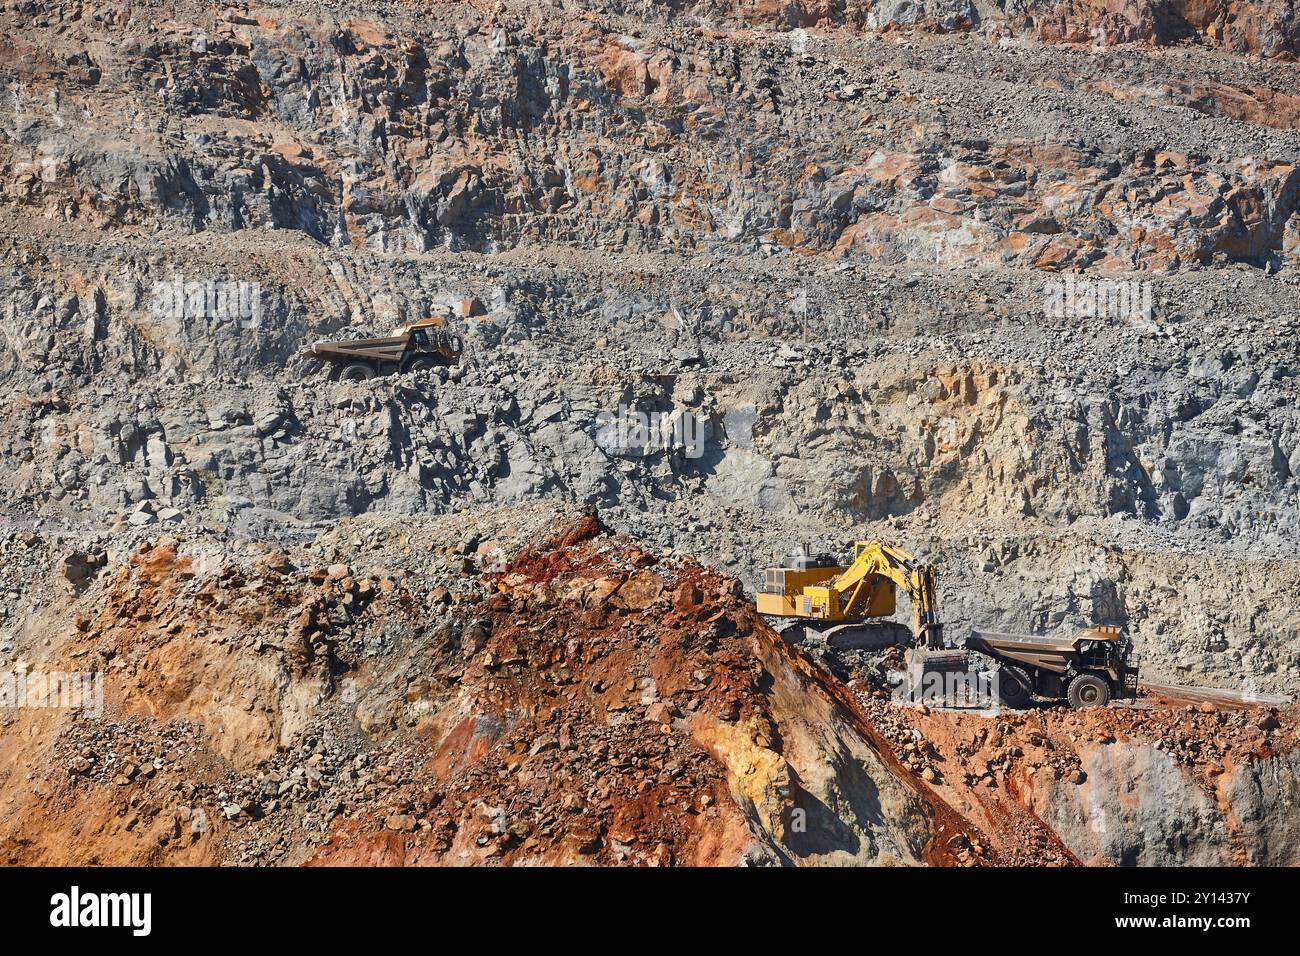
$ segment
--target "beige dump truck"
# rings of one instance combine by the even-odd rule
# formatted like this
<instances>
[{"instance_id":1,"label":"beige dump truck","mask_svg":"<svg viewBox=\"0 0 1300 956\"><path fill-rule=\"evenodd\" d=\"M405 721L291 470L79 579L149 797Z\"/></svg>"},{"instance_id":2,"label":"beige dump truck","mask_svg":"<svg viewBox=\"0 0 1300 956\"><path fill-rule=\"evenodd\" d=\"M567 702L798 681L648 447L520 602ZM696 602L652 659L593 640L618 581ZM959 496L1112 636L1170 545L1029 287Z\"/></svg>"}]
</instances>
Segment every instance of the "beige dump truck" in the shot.
<instances>
[{"instance_id":1,"label":"beige dump truck","mask_svg":"<svg viewBox=\"0 0 1300 956\"><path fill-rule=\"evenodd\" d=\"M445 326L445 320L438 316L395 329L392 335L380 338L360 339L317 342L299 357L325 363L330 367L330 379L334 381L365 381L380 375L457 365L463 350L463 339Z\"/></svg>"},{"instance_id":2,"label":"beige dump truck","mask_svg":"<svg viewBox=\"0 0 1300 956\"><path fill-rule=\"evenodd\" d=\"M972 631L966 642L966 648L984 654L999 662L998 693L1004 703L1012 707L1027 707L1035 696L1055 700L1066 699L1073 708L1103 706L1113 699L1134 699L1138 693L1138 672L1130 641L1118 626L1094 626L1081 629L1072 636L1059 638Z\"/></svg>"}]
</instances>

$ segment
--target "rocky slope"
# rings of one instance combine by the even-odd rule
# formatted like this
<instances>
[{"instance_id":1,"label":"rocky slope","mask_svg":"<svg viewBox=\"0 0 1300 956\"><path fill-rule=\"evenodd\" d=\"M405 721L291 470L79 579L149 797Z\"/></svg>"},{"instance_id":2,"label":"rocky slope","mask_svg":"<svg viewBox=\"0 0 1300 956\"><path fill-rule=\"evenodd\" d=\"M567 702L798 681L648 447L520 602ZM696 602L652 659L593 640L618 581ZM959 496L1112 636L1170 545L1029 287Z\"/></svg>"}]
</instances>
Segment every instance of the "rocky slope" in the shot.
<instances>
[{"instance_id":1,"label":"rocky slope","mask_svg":"<svg viewBox=\"0 0 1300 956\"><path fill-rule=\"evenodd\" d=\"M22 672L66 672L93 667L107 673L102 714L26 706L8 717L0 747L0 774L8 784L0 818L0 850L9 864L161 863L350 864L840 864L1295 863L1300 848L1289 813L1297 780L1295 710L1190 708L1161 703L1141 712L982 715L899 708L869 671L845 684L767 628L736 583L674 552L648 551L603 531L594 517L559 517L544 507L488 511L472 519L357 520L303 547L233 546L203 535L141 539L128 554L111 558L24 629L17 648Z\"/></svg>"},{"instance_id":2,"label":"rocky slope","mask_svg":"<svg viewBox=\"0 0 1300 956\"><path fill-rule=\"evenodd\" d=\"M338 547L329 563L355 564L344 521L474 520L495 507L590 506L650 552L672 546L752 587L773 554L801 541L837 552L856 536L892 539L936 560L951 635L978 624L1025 631L1124 622L1152 679L1293 695L1300 690L1297 351L1300 249L1295 14L1288 4L898 2L470 3L93 4L10 0L0 6L0 380L11 399L0 406L0 657L18 664L33 635L70 627L67 589L98 588L103 563L151 574L135 547L167 534L223 563L244 549ZM330 383L297 354L318 337L377 332L446 307L469 344L461 368L353 384ZM233 703L244 681L281 682L240 643L216 686L192 677L233 729L225 747L178 736L176 748L240 768L352 727L304 736L329 683L303 683L271 713ZM690 813L673 823L673 853L731 859L750 844L783 861L799 852L727 785L726 849L698 849L707 829ZM934 834L906 823L872 830L828 800L858 842L804 850L818 857L921 860ZM699 430L646 450L611 446L598 423L624 411L688 413ZM1112 850L1080 838L1041 801L1071 802L1051 787L1021 801L1081 860L1154 860L1122 841ZM1274 861L1238 822L1203 858ZM158 689L133 714L193 719ZM86 658L118 639L105 619L84 646ZM287 837L276 859L306 860L305 842ZM1247 774L1231 793L1273 792ZM861 728L837 752L867 754ZM735 767L711 764L715 790ZM233 627L219 605L206 627Z\"/></svg>"},{"instance_id":3,"label":"rocky slope","mask_svg":"<svg viewBox=\"0 0 1300 956\"><path fill-rule=\"evenodd\" d=\"M896 707L864 692L868 712L907 758L912 769L931 781L935 790L975 824L994 834L1015 833L1023 842L1027 820L1054 836L1085 866L1288 866L1300 858L1300 836L1291 807L1297 780L1295 708L1237 707L1208 703L1192 704L1156 697L1144 701L1145 709L1072 712L1050 709L990 716Z\"/></svg>"},{"instance_id":4,"label":"rocky slope","mask_svg":"<svg viewBox=\"0 0 1300 956\"><path fill-rule=\"evenodd\" d=\"M69 671L96 656L109 675L103 715L26 708L8 722L0 753L5 779L24 783L8 787L0 838L10 863L522 863L737 864L745 862L916 863L951 855L934 840L958 821L942 801L907 777L849 697L763 625L733 583L687 560L645 551L602 534L594 517L563 522L522 550L511 536L539 535L546 513L492 512L478 521L366 522L348 526L304 549L228 548L205 538L149 540L90 581L84 594L50 610L51 623L76 617L75 630L35 622L23 639L24 670ZM342 551L354 564L328 563Z\"/></svg>"}]
</instances>

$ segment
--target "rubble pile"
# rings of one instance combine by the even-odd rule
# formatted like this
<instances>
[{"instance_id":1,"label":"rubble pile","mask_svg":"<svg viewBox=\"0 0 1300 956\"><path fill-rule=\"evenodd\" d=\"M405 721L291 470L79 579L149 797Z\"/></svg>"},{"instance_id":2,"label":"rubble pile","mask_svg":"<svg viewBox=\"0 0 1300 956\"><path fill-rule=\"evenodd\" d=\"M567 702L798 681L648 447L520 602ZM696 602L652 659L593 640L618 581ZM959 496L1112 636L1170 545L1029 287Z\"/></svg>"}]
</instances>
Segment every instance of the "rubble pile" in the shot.
<instances>
[{"instance_id":1,"label":"rubble pile","mask_svg":"<svg viewBox=\"0 0 1300 956\"><path fill-rule=\"evenodd\" d=\"M588 862L637 864L916 861L945 855L931 845L935 818L948 819L932 793L899 776L868 725L756 616L736 582L675 553L648 551L604 531L594 516L555 520L547 508L492 512L476 521L362 521L296 549L227 545L205 536L148 541L59 607L78 624L33 631L26 650L34 670L67 670L93 662L105 672L105 714L21 708L12 719L0 760L32 767L34 784L2 814L0 843L13 861L320 863L355 862L450 863ZM35 812L45 821L41 841L25 836ZM349 549L350 564L334 561L340 547ZM862 787L876 795L868 812Z\"/></svg>"},{"instance_id":2,"label":"rubble pile","mask_svg":"<svg viewBox=\"0 0 1300 956\"><path fill-rule=\"evenodd\" d=\"M1150 785L1116 754L1148 749L1169 767L1171 793L1235 811L1164 851L1173 860L1244 851L1288 860L1295 847L1277 803L1293 795L1297 770L1294 708L1222 710L1167 702L1152 710L981 715L899 706L886 698L876 675L861 669L847 684L769 629L736 582L679 553L610 534L596 517L535 507L488 511L471 519L358 519L299 547L224 543L208 535L155 538L61 597L19 650L35 671L102 670L105 710L23 708L10 712L0 766L28 775L0 812L0 850L13 863L516 864L527 862L656 865L868 862L1062 865L1087 860L1090 849L1049 814L1069 811L1060 793ZM1159 855L1162 851L1114 810L1111 851Z\"/></svg>"}]
</instances>

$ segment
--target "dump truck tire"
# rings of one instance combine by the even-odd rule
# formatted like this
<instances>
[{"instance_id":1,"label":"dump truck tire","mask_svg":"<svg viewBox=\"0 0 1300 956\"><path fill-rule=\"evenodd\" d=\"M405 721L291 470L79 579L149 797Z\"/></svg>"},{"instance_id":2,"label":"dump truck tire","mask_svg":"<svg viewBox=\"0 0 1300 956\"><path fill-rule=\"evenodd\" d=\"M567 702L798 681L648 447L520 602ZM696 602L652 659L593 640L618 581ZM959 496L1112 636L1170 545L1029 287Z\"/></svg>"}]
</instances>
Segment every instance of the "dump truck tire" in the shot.
<instances>
[{"instance_id":1,"label":"dump truck tire","mask_svg":"<svg viewBox=\"0 0 1300 956\"><path fill-rule=\"evenodd\" d=\"M421 356L412 360L407 367L407 372L428 371L434 371L443 364L432 356Z\"/></svg>"},{"instance_id":2,"label":"dump truck tire","mask_svg":"<svg viewBox=\"0 0 1300 956\"><path fill-rule=\"evenodd\" d=\"M1104 678L1094 674L1081 674L1070 683L1068 690L1068 698L1071 708L1080 709L1106 705L1110 699L1111 691L1109 684Z\"/></svg>"},{"instance_id":3,"label":"dump truck tire","mask_svg":"<svg viewBox=\"0 0 1300 956\"><path fill-rule=\"evenodd\" d=\"M1003 666L998 670L998 694L1003 704L1016 709L1026 708L1032 701L1032 684L1029 676L1022 668Z\"/></svg>"},{"instance_id":4,"label":"dump truck tire","mask_svg":"<svg viewBox=\"0 0 1300 956\"><path fill-rule=\"evenodd\" d=\"M354 362L346 365L339 371L338 381L367 381L375 377L375 370L370 364L363 362Z\"/></svg>"}]
</instances>

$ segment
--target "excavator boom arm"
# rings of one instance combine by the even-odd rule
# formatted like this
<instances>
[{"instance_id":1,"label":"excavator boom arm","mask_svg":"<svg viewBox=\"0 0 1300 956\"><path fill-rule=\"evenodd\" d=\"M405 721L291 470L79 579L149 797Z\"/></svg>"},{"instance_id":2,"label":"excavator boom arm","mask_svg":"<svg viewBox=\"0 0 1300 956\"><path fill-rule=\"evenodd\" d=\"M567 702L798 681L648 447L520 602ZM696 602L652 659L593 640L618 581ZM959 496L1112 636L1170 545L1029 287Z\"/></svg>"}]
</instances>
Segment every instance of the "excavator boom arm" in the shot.
<instances>
[{"instance_id":1,"label":"excavator boom arm","mask_svg":"<svg viewBox=\"0 0 1300 956\"><path fill-rule=\"evenodd\" d=\"M825 587L828 599L832 597L838 605L835 617L850 617L857 613L874 578L884 578L907 591L913 610L915 634L918 642L931 649L943 648L942 625L939 619L935 573L932 566L922 564L904 550L877 542L860 541L855 543L855 557L851 565Z\"/></svg>"}]
</instances>

